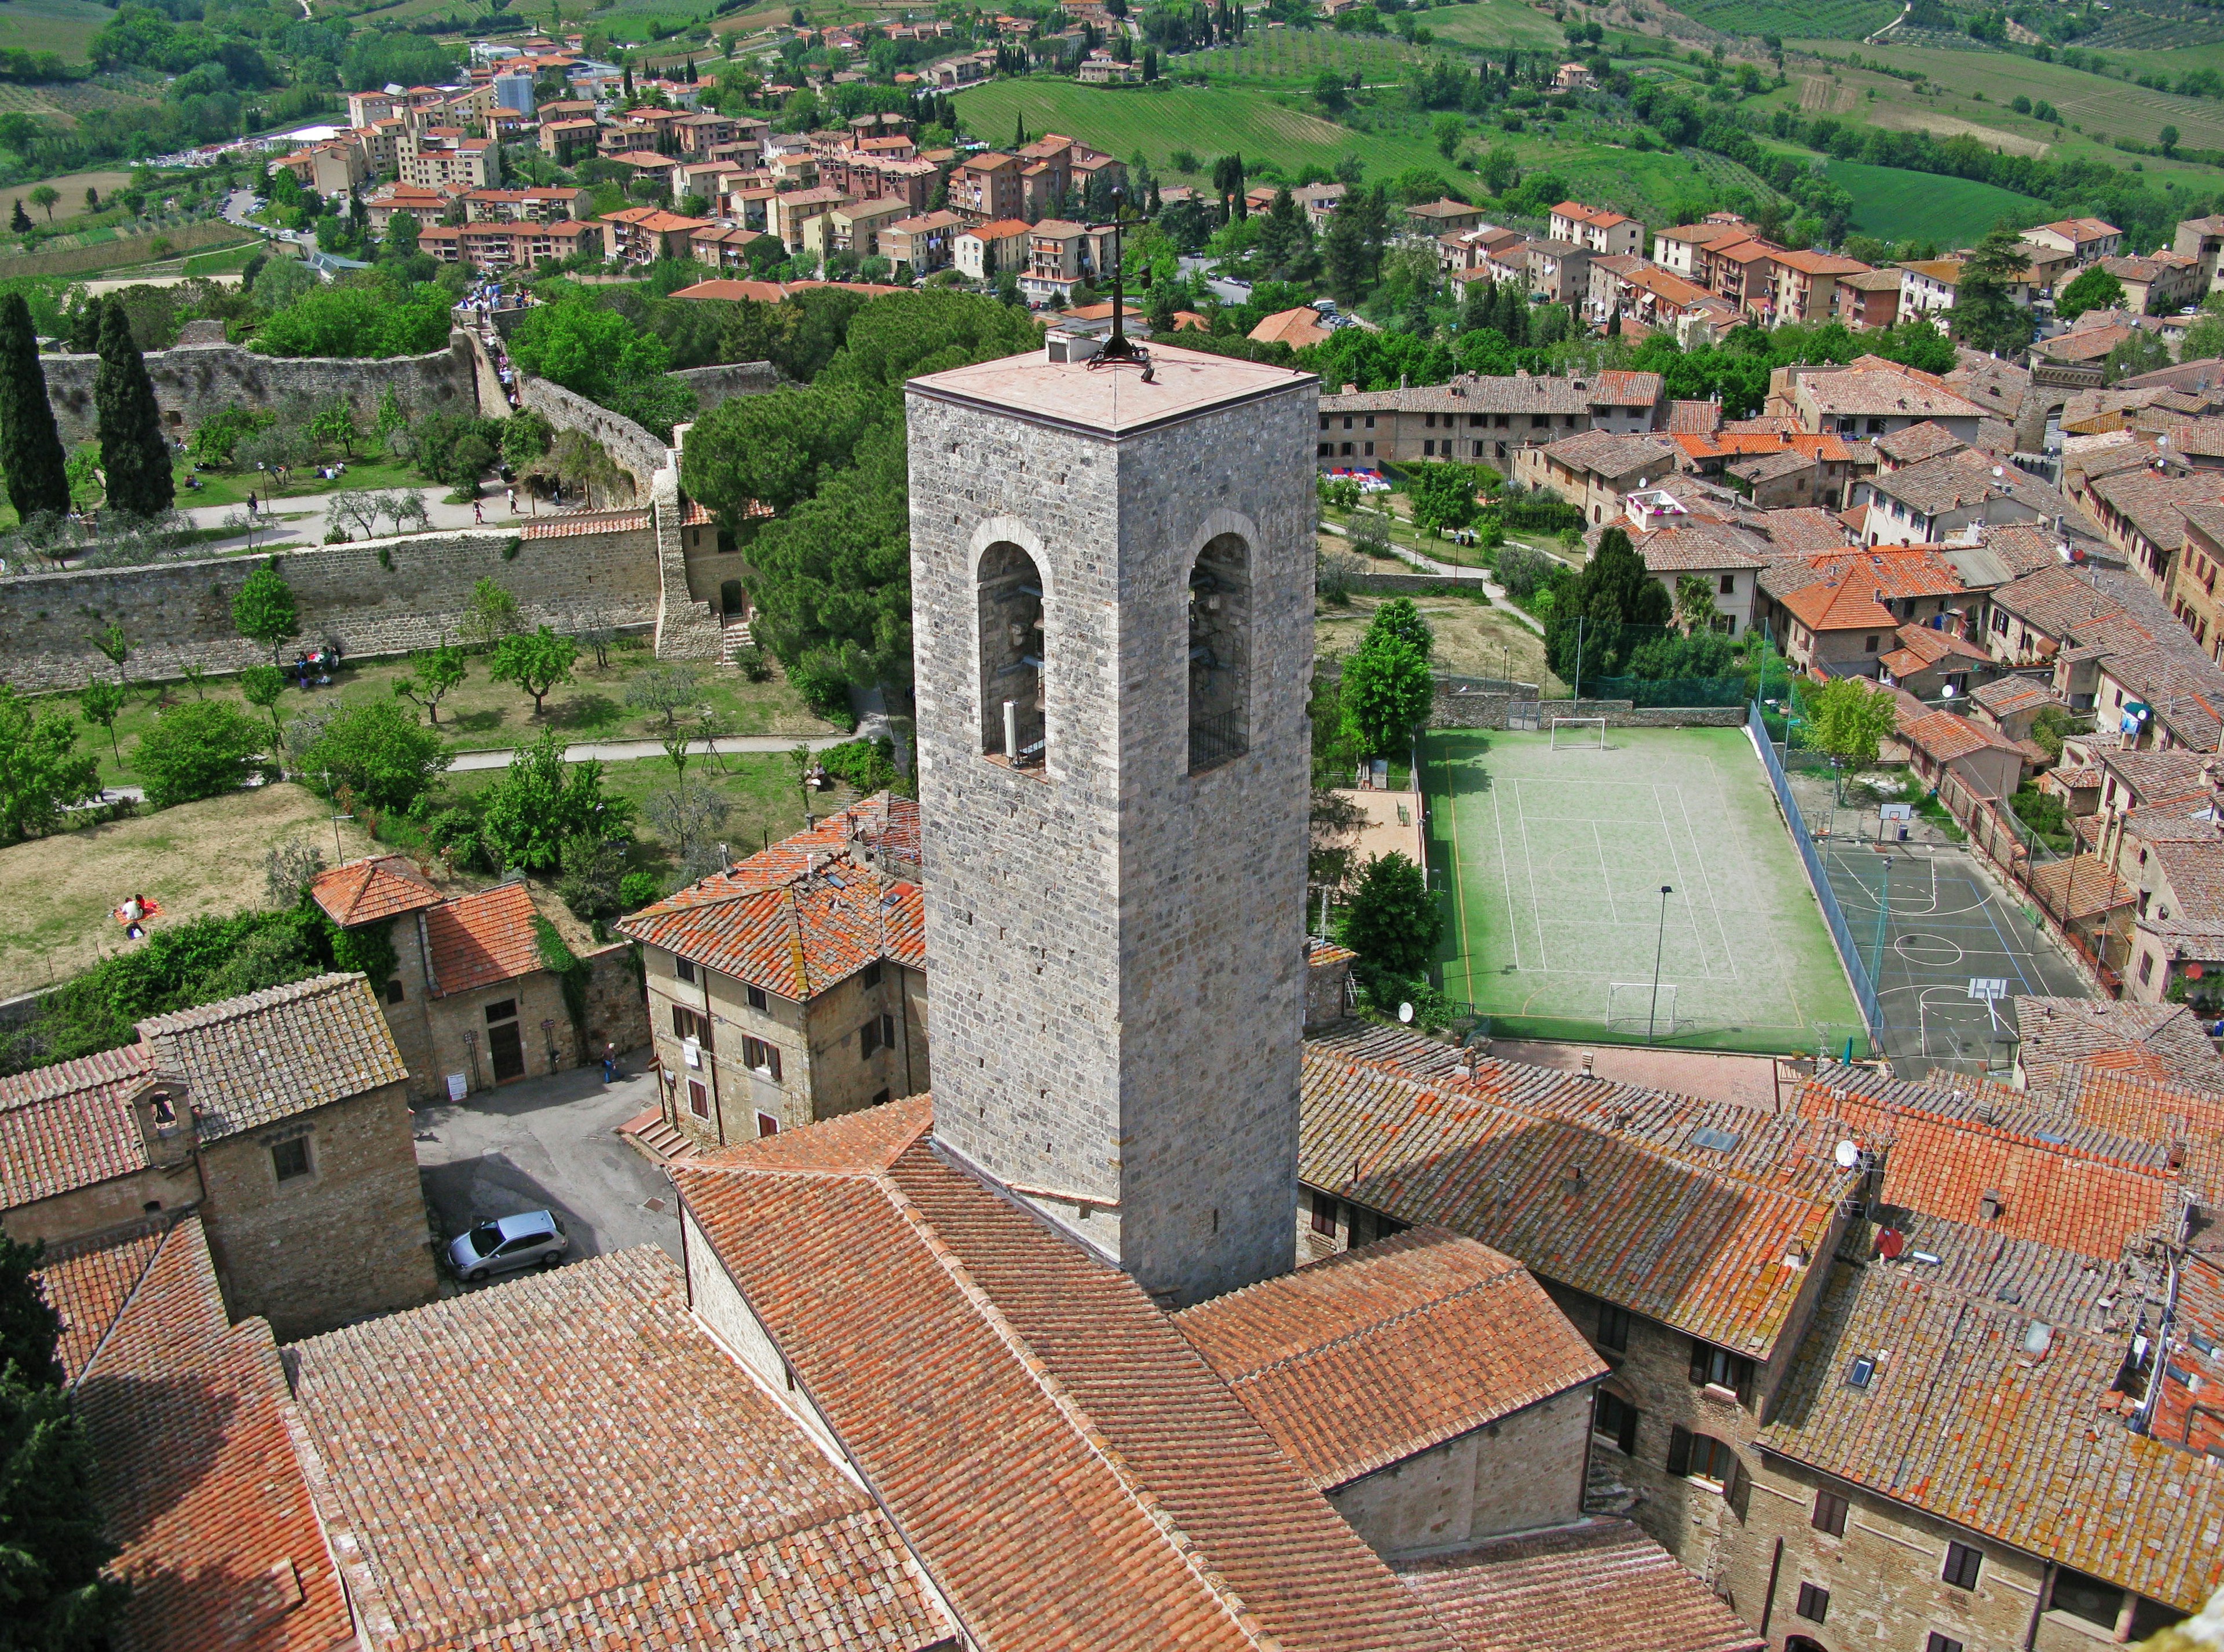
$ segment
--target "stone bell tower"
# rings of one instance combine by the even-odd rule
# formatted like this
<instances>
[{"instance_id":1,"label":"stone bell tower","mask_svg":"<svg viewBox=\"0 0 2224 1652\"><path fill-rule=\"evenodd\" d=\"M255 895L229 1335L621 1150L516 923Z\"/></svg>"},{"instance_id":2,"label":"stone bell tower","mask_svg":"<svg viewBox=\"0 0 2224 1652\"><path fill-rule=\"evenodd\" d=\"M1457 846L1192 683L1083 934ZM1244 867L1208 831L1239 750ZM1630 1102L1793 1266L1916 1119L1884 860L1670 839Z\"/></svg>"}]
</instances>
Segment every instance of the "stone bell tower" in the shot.
<instances>
[{"instance_id":1,"label":"stone bell tower","mask_svg":"<svg viewBox=\"0 0 2224 1652\"><path fill-rule=\"evenodd\" d=\"M1310 375L1165 346L1147 363L1055 360L1045 351L924 376L907 385L914 626L938 1139L1121 1264L1161 1301L1185 1304L1288 1270L1293 1261L1304 936L1317 381Z\"/></svg>"}]
</instances>

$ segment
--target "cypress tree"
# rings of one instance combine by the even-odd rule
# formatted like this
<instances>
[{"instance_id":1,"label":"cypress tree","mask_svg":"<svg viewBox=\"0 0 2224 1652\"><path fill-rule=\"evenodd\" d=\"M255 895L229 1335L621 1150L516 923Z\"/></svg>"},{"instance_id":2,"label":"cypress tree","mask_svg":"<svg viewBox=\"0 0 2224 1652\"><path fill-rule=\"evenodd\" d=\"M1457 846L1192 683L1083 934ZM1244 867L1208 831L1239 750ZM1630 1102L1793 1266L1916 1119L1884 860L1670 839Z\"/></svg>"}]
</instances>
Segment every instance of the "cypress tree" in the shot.
<instances>
[{"instance_id":1,"label":"cypress tree","mask_svg":"<svg viewBox=\"0 0 2224 1652\"><path fill-rule=\"evenodd\" d=\"M20 517L27 519L40 510L66 513L71 505L64 454L51 408L28 306L22 295L10 293L0 300L0 468L4 468L9 495Z\"/></svg>"},{"instance_id":2,"label":"cypress tree","mask_svg":"<svg viewBox=\"0 0 2224 1652\"><path fill-rule=\"evenodd\" d=\"M95 400L107 501L111 508L135 515L154 515L170 508L175 498L169 448L163 434L151 381L123 306L112 300L105 302L99 331L100 366L95 375Z\"/></svg>"},{"instance_id":3,"label":"cypress tree","mask_svg":"<svg viewBox=\"0 0 2224 1652\"><path fill-rule=\"evenodd\" d=\"M22 199L19 197L14 204L10 224L11 230L19 235L30 231L35 226L25 208Z\"/></svg>"}]
</instances>

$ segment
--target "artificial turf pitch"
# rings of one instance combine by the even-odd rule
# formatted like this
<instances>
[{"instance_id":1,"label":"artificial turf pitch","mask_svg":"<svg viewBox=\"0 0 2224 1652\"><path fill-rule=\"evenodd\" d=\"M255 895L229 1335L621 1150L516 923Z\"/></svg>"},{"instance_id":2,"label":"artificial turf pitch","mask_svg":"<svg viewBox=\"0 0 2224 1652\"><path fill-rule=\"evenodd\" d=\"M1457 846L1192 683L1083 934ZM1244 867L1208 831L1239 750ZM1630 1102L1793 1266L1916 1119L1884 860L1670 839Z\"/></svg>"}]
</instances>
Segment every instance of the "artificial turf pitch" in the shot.
<instances>
[{"instance_id":1,"label":"artificial turf pitch","mask_svg":"<svg viewBox=\"0 0 2224 1652\"><path fill-rule=\"evenodd\" d=\"M1447 922L1441 951L1446 995L1469 1002L1498 1036L1670 1044L1690 1048L1797 1053L1868 1044L1850 988L1748 735L1739 728L1610 728L1606 749L1551 749L1548 734L1431 730L1423 748L1432 887L1442 889ZM1660 983L1677 987L1671 1018L1665 992L1651 1000L1657 946ZM1609 984L1640 984L1614 995L1615 1019L1608 1024Z\"/></svg>"}]
</instances>

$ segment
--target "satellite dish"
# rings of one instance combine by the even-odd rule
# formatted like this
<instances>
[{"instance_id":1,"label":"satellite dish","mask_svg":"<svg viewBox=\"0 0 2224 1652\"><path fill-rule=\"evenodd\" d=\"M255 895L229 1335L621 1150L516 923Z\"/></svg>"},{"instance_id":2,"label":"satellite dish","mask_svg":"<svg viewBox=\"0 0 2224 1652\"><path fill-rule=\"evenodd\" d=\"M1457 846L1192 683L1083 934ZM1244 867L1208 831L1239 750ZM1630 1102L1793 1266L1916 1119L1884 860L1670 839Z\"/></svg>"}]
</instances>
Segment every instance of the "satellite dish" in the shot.
<instances>
[{"instance_id":1,"label":"satellite dish","mask_svg":"<svg viewBox=\"0 0 2224 1652\"><path fill-rule=\"evenodd\" d=\"M1400 1023L1411 1024L1414 1016L1413 1006L1409 1002L1401 1002L1398 1010L1398 1016Z\"/></svg>"},{"instance_id":2,"label":"satellite dish","mask_svg":"<svg viewBox=\"0 0 2224 1652\"><path fill-rule=\"evenodd\" d=\"M1834 1151L1834 1160L1841 1168L1849 1170L1855 1167L1859 1161L1860 1152L1857 1144L1850 1140L1841 1140L1835 1145Z\"/></svg>"}]
</instances>

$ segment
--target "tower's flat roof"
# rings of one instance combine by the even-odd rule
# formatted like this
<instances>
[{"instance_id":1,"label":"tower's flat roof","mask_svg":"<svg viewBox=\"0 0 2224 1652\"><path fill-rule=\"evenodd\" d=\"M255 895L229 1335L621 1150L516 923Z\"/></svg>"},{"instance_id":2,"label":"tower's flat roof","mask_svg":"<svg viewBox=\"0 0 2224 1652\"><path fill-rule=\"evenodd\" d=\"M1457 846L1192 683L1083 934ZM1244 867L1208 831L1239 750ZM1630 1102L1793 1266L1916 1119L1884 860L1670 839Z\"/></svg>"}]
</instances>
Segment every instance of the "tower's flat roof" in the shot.
<instances>
[{"instance_id":1,"label":"tower's flat roof","mask_svg":"<svg viewBox=\"0 0 2224 1652\"><path fill-rule=\"evenodd\" d=\"M1094 368L1085 363L1052 363L1046 349L914 378L906 387L911 392L999 409L1022 416L1118 436L1318 381L1314 375L1156 344L1147 346L1155 381L1143 383L1140 369L1132 366Z\"/></svg>"}]
</instances>

